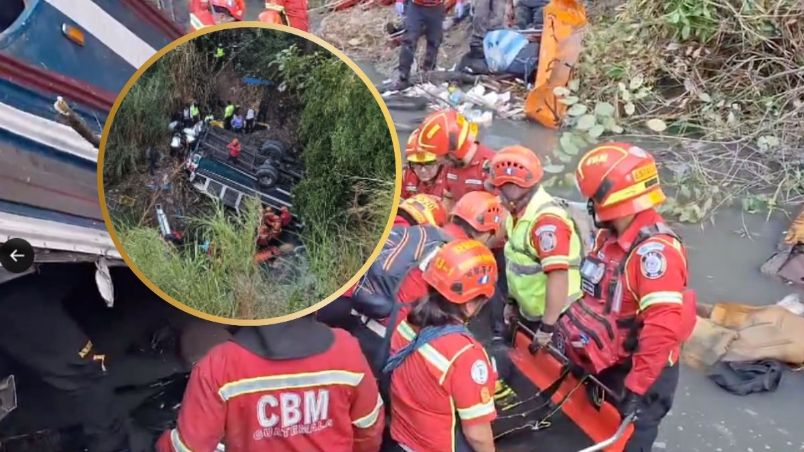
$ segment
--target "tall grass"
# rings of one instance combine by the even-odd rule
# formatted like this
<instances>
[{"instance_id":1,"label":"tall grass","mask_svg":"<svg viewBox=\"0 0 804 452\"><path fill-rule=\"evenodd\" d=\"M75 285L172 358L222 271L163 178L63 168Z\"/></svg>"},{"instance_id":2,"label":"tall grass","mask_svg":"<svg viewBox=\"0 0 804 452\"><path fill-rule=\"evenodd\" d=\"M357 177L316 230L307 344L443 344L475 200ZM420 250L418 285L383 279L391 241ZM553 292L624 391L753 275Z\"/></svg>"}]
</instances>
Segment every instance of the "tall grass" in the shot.
<instances>
[{"instance_id":1,"label":"tall grass","mask_svg":"<svg viewBox=\"0 0 804 452\"><path fill-rule=\"evenodd\" d=\"M212 251L209 255L194 245L179 249L163 240L155 228L116 224L117 229L126 252L145 276L163 291L180 302L206 313L229 318L249 319L274 317L289 314L310 306L342 287L360 268L376 246L387 222L393 189L389 183L365 182L356 184L368 200L367 204L350 210L351 228L338 225L315 226L304 233L302 238L309 253L294 264L294 271L284 278L278 278L275 270L266 270L254 263L254 247L259 219L258 205L253 201L239 214L232 214L219 205L208 217L188 220L196 238L210 241ZM331 234L332 227L340 228L338 234Z\"/></svg>"}]
</instances>

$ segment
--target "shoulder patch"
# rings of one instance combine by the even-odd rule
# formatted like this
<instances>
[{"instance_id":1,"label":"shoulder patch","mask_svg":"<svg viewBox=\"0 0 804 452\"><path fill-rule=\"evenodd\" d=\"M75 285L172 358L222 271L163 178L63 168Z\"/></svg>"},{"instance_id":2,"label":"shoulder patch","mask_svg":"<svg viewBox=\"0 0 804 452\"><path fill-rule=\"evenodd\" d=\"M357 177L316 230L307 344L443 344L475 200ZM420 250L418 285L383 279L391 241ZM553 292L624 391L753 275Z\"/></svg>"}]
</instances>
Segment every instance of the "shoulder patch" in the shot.
<instances>
[{"instance_id":1,"label":"shoulder patch","mask_svg":"<svg viewBox=\"0 0 804 452\"><path fill-rule=\"evenodd\" d=\"M538 235L539 239L539 247L541 251L546 252L552 251L556 248L556 244L557 240L554 232L550 231L544 231Z\"/></svg>"},{"instance_id":2,"label":"shoulder patch","mask_svg":"<svg viewBox=\"0 0 804 452\"><path fill-rule=\"evenodd\" d=\"M541 235L544 232L556 232L557 228L556 225L545 225L538 227L535 231L537 235Z\"/></svg>"},{"instance_id":3,"label":"shoulder patch","mask_svg":"<svg viewBox=\"0 0 804 452\"><path fill-rule=\"evenodd\" d=\"M486 384L488 380L489 376L489 371L488 366L483 360L479 359L472 364L471 370L471 374L472 380L476 383L480 385Z\"/></svg>"},{"instance_id":4,"label":"shoulder patch","mask_svg":"<svg viewBox=\"0 0 804 452\"><path fill-rule=\"evenodd\" d=\"M637 250L637 255L643 256L653 251L664 251L665 245L659 242L651 241L640 246Z\"/></svg>"},{"instance_id":5,"label":"shoulder patch","mask_svg":"<svg viewBox=\"0 0 804 452\"><path fill-rule=\"evenodd\" d=\"M481 401L484 405L485 404L489 403L491 400L491 395L489 390L487 386L483 386L481 390Z\"/></svg>"},{"instance_id":6,"label":"shoulder patch","mask_svg":"<svg viewBox=\"0 0 804 452\"><path fill-rule=\"evenodd\" d=\"M643 255L640 260L641 266L641 271L643 276L649 279L657 279L665 274L667 267L667 262L663 252L656 250L652 250Z\"/></svg>"}]
</instances>

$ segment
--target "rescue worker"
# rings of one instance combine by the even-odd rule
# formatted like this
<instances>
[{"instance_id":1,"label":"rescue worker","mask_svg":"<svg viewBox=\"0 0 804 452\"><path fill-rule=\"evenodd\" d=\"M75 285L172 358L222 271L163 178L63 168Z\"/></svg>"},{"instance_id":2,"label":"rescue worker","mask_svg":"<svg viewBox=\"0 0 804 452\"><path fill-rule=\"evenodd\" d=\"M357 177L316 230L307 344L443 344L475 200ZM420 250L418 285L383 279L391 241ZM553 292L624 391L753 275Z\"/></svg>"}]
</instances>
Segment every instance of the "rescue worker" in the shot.
<instances>
[{"instance_id":1,"label":"rescue worker","mask_svg":"<svg viewBox=\"0 0 804 452\"><path fill-rule=\"evenodd\" d=\"M239 133L243 133L245 123L242 115L238 109L236 109L231 121L231 127L234 132Z\"/></svg>"},{"instance_id":2,"label":"rescue worker","mask_svg":"<svg viewBox=\"0 0 804 452\"><path fill-rule=\"evenodd\" d=\"M227 103L224 112L223 120L224 124L224 128L227 130L231 130L231 120L234 115L235 111L235 107L231 101L227 101Z\"/></svg>"},{"instance_id":3,"label":"rescue worker","mask_svg":"<svg viewBox=\"0 0 804 452\"><path fill-rule=\"evenodd\" d=\"M544 20L544 8L550 2L547 0L517 0L515 7L515 24L518 29L539 29L543 28Z\"/></svg>"},{"instance_id":4,"label":"rescue worker","mask_svg":"<svg viewBox=\"0 0 804 452\"><path fill-rule=\"evenodd\" d=\"M469 44L469 51L464 57L464 61L471 60L485 60L485 56L483 48L483 40L488 32L494 30L504 28L506 5L506 0L477 0L473 1L472 22L471 27L472 29Z\"/></svg>"},{"instance_id":5,"label":"rescue worker","mask_svg":"<svg viewBox=\"0 0 804 452\"><path fill-rule=\"evenodd\" d=\"M489 160L495 155L494 151L478 142L478 126L456 110L452 109L443 109L427 115L420 127L421 131L416 141L417 149L426 151L437 155L446 157L445 188L443 195L445 204L448 209L467 192L485 190L484 181L487 177Z\"/></svg>"},{"instance_id":6,"label":"rescue worker","mask_svg":"<svg viewBox=\"0 0 804 452\"><path fill-rule=\"evenodd\" d=\"M118 452L129 447L123 419L115 404L114 389L108 380L105 355L65 310L64 301L76 294L81 294L81 301L88 302L87 294L97 293L92 272L75 265L44 265L38 272L3 283L0 293L0 351L15 362L25 366L44 382L69 398L75 410L76 421L82 425L89 452ZM88 285L80 285L79 281L88 281Z\"/></svg>"},{"instance_id":7,"label":"rescue worker","mask_svg":"<svg viewBox=\"0 0 804 452\"><path fill-rule=\"evenodd\" d=\"M244 20L245 12L245 5L244 0L190 0L189 5L189 15L191 30L197 30L209 26L218 24Z\"/></svg>"},{"instance_id":8,"label":"rescue worker","mask_svg":"<svg viewBox=\"0 0 804 452\"><path fill-rule=\"evenodd\" d=\"M259 22L285 25L290 25L284 8L273 1L266 1L264 5L264 10L259 14L258 19Z\"/></svg>"},{"instance_id":9,"label":"rescue worker","mask_svg":"<svg viewBox=\"0 0 804 452\"><path fill-rule=\"evenodd\" d=\"M406 227L427 224L437 226L441 226L445 224L447 219L447 212L439 198L432 195L420 194L404 200L399 205L396 218L395 223Z\"/></svg>"},{"instance_id":10,"label":"rescue worker","mask_svg":"<svg viewBox=\"0 0 804 452\"><path fill-rule=\"evenodd\" d=\"M213 57L217 59L221 59L225 56L225 52L221 45L217 46L214 55L213 53Z\"/></svg>"},{"instance_id":11,"label":"rescue worker","mask_svg":"<svg viewBox=\"0 0 804 452\"><path fill-rule=\"evenodd\" d=\"M366 331L365 325L359 322L352 314L353 309L366 317L364 321L371 319L383 319L388 316L394 304L394 295L399 283L410 268L431 248L432 244L440 244L446 242L448 238L438 227L446 223L447 213L439 199L433 196L420 194L405 200L399 206L392 230L387 239L379 256L371 266L367 274L344 294L318 311L318 318L329 325L346 329L358 337L367 355L372 357L377 344L376 334ZM405 243L401 246L405 250L394 251L401 241Z\"/></svg>"},{"instance_id":12,"label":"rescue worker","mask_svg":"<svg viewBox=\"0 0 804 452\"><path fill-rule=\"evenodd\" d=\"M393 88L397 90L404 90L410 86L409 77L420 37L424 35L426 39L426 50L423 62L419 65L420 71L431 71L435 69L438 51L443 38L443 23L445 16L444 0L395 0L395 10L400 17L404 17L405 30L400 51L398 71L398 79ZM459 0L456 7L460 17L465 14L466 8L463 0Z\"/></svg>"},{"instance_id":13,"label":"rescue worker","mask_svg":"<svg viewBox=\"0 0 804 452\"><path fill-rule=\"evenodd\" d=\"M419 194L429 194L443 199L445 190L446 174L443 156L417 145L420 129L416 128L409 138L405 150L405 156L407 164L403 169L402 191L401 198L404 199Z\"/></svg>"},{"instance_id":14,"label":"rescue worker","mask_svg":"<svg viewBox=\"0 0 804 452\"><path fill-rule=\"evenodd\" d=\"M431 451L470 450L482 452L495 450L491 421L497 417L493 397L497 376L481 344L475 340L465 325L483 306L494 293L497 276L497 266L491 251L476 240L456 240L441 247L428 262L422 276L429 289L429 296L412 307L404 308L390 341L391 355L383 369L382 387L390 389L390 436L393 442L384 450L401 451Z\"/></svg>"},{"instance_id":15,"label":"rescue worker","mask_svg":"<svg viewBox=\"0 0 804 452\"><path fill-rule=\"evenodd\" d=\"M217 346L198 362L193 370L181 405L176 428L164 433L156 444L159 452L213 451L221 441L228 452L271 450L295 451L332 450L376 451L380 446L384 424L383 403L365 357L361 353L356 340L343 330L333 329L315 321L311 315L275 325L241 328L232 340Z\"/></svg>"},{"instance_id":16,"label":"rescue worker","mask_svg":"<svg viewBox=\"0 0 804 452\"><path fill-rule=\"evenodd\" d=\"M241 151L240 141L235 137L227 146L229 152L228 161L234 165L237 165L239 156Z\"/></svg>"},{"instance_id":17,"label":"rescue worker","mask_svg":"<svg viewBox=\"0 0 804 452\"><path fill-rule=\"evenodd\" d=\"M253 107L249 107L246 114L245 119L245 133L250 134L254 129L255 119L256 115L255 111Z\"/></svg>"},{"instance_id":18,"label":"rescue worker","mask_svg":"<svg viewBox=\"0 0 804 452\"><path fill-rule=\"evenodd\" d=\"M543 168L537 155L531 150L521 146L511 146L501 149L490 161L490 184L499 190L503 203L511 214L506 221L507 239L504 251L506 265L508 296L512 303L505 307L505 316L511 324L518 310L519 317L535 329L534 346L544 346L549 342L559 316L567 304L581 298L579 265L581 258L581 242L571 217L547 192L540 184L543 174Z\"/></svg>"},{"instance_id":19,"label":"rescue worker","mask_svg":"<svg viewBox=\"0 0 804 452\"><path fill-rule=\"evenodd\" d=\"M623 417L636 414L635 429L626 446L626 452L650 452L661 421L671 408L679 376L679 356L681 343L689 337L695 324L695 294L687 288L688 278L686 251L679 238L666 224L655 208L665 200L654 158L641 148L625 143L614 142L597 146L582 157L576 171L577 184L583 197L588 199L588 209L600 229L594 248L582 263L584 297L569 308L559 323L559 341L570 359L601 378L604 383L616 390L625 389L619 407Z\"/></svg>"},{"instance_id":20,"label":"rescue worker","mask_svg":"<svg viewBox=\"0 0 804 452\"><path fill-rule=\"evenodd\" d=\"M192 100L190 104L190 117L193 124L197 123L200 119L200 111L196 104L195 100Z\"/></svg>"},{"instance_id":21,"label":"rescue worker","mask_svg":"<svg viewBox=\"0 0 804 452\"><path fill-rule=\"evenodd\" d=\"M284 9L284 13L291 27L307 32L309 28L308 3L307 0L276 0L276 4ZM266 2L266 8L268 8L268 3L272 2Z\"/></svg>"}]
</instances>

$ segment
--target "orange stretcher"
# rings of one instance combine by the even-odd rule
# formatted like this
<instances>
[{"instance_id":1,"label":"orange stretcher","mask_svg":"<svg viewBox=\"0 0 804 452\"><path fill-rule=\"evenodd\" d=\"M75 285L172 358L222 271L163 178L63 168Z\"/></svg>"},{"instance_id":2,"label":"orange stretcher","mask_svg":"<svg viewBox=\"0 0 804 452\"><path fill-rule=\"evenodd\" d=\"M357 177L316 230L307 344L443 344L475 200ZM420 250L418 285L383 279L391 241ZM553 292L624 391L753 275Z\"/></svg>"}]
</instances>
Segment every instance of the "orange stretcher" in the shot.
<instances>
[{"instance_id":1,"label":"orange stretcher","mask_svg":"<svg viewBox=\"0 0 804 452\"><path fill-rule=\"evenodd\" d=\"M498 409L498 418L494 422L495 442L502 447L507 443L518 444L532 444L538 441L539 449L546 452L574 450L585 452L602 451L612 452L622 451L633 432L632 417L623 419L610 400L619 399L618 395L592 375L586 374L579 376L569 371L568 359L551 346L532 353L529 349L534 333L524 325L518 324L513 347L508 353L512 366L509 379L505 381L516 391L520 400L510 406ZM603 394L597 404L592 401L591 393Z\"/></svg>"},{"instance_id":2,"label":"orange stretcher","mask_svg":"<svg viewBox=\"0 0 804 452\"><path fill-rule=\"evenodd\" d=\"M553 92L556 87L566 87L571 79L575 65L580 55L587 17L584 6L577 0L551 0L544 10L544 27L540 42L539 61L533 88L525 100L524 111L527 117L550 128L559 129L568 107L559 101Z\"/></svg>"}]
</instances>

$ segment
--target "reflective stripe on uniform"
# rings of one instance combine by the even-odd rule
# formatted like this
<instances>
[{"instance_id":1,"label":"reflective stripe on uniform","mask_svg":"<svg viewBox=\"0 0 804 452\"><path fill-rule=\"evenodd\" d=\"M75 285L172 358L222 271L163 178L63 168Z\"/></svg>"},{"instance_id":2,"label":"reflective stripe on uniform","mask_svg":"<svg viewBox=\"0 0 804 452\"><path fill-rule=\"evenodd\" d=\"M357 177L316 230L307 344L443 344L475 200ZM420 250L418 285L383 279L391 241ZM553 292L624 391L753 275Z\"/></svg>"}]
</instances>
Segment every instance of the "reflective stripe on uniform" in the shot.
<instances>
[{"instance_id":1,"label":"reflective stripe on uniform","mask_svg":"<svg viewBox=\"0 0 804 452\"><path fill-rule=\"evenodd\" d=\"M547 266L559 264L565 264L569 265L570 261L568 256L551 256L541 259L542 266Z\"/></svg>"},{"instance_id":2,"label":"reflective stripe on uniform","mask_svg":"<svg viewBox=\"0 0 804 452\"><path fill-rule=\"evenodd\" d=\"M222 400L226 401L234 397L255 392L314 386L336 385L357 386L362 380L365 374L338 370L311 373L291 374L261 377L247 379L231 382L224 385L218 391Z\"/></svg>"},{"instance_id":3,"label":"reflective stripe on uniform","mask_svg":"<svg viewBox=\"0 0 804 452\"><path fill-rule=\"evenodd\" d=\"M206 26L196 15L191 13L190 16L190 22L192 27L196 30L198 30L205 27Z\"/></svg>"},{"instance_id":4,"label":"reflective stripe on uniform","mask_svg":"<svg viewBox=\"0 0 804 452\"><path fill-rule=\"evenodd\" d=\"M448 359L428 343L418 348L417 351L424 359L438 369L441 373L438 384L443 385L449 369L457 358L473 346L469 343L453 355L451 359ZM407 322L402 321L397 329L405 340L410 342L414 340L417 334Z\"/></svg>"},{"instance_id":5,"label":"reflective stripe on uniform","mask_svg":"<svg viewBox=\"0 0 804 452\"><path fill-rule=\"evenodd\" d=\"M421 354L424 358L444 374L448 370L450 363L448 359L429 344L426 344L416 350ZM398 330L404 339L405 338L409 342L414 340L417 334L405 321L404 321L399 324Z\"/></svg>"},{"instance_id":6,"label":"reflective stripe on uniform","mask_svg":"<svg viewBox=\"0 0 804 452\"><path fill-rule=\"evenodd\" d=\"M170 437L171 443L174 449L178 452L191 452L191 449L184 444L181 439L177 428L171 429Z\"/></svg>"},{"instance_id":7,"label":"reflective stripe on uniform","mask_svg":"<svg viewBox=\"0 0 804 452\"><path fill-rule=\"evenodd\" d=\"M652 305L664 303L681 304L683 303L683 296L681 292L673 291L661 291L659 292L653 292L642 297L639 301L640 310L643 310Z\"/></svg>"},{"instance_id":8,"label":"reflective stripe on uniform","mask_svg":"<svg viewBox=\"0 0 804 452\"><path fill-rule=\"evenodd\" d=\"M457 410L459 417L463 420L469 420L484 416L491 414L495 412L495 406L494 401L492 398L489 402L485 403L481 403L468 408L462 409L458 408Z\"/></svg>"},{"instance_id":9,"label":"reflective stripe on uniform","mask_svg":"<svg viewBox=\"0 0 804 452\"><path fill-rule=\"evenodd\" d=\"M522 264L511 261L506 261L507 268L517 275L533 275L541 273L543 269L542 265L538 264Z\"/></svg>"},{"instance_id":10,"label":"reflective stripe on uniform","mask_svg":"<svg viewBox=\"0 0 804 452\"><path fill-rule=\"evenodd\" d=\"M372 411L367 415L352 422L354 426L365 429L370 427L374 425L378 419L380 411L383 405L382 397L378 395L376 404Z\"/></svg>"}]
</instances>

